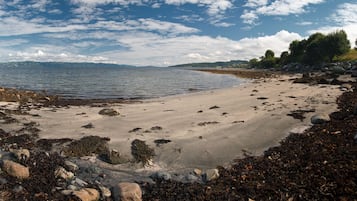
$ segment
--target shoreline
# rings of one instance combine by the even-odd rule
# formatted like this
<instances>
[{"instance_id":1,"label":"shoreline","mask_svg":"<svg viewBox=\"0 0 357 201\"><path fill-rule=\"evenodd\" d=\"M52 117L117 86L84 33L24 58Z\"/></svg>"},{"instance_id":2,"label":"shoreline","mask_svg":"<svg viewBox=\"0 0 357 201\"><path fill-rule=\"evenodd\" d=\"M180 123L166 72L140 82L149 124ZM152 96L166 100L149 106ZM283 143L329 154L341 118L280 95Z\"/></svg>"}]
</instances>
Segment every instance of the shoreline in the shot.
<instances>
[{"instance_id":1,"label":"shoreline","mask_svg":"<svg viewBox=\"0 0 357 201\"><path fill-rule=\"evenodd\" d=\"M112 178L102 182L106 185L111 185L119 180L140 181L144 182L143 187L148 187L146 181L152 173L163 171L175 173L175 170L182 171L186 174L195 168L206 170L224 165L227 169L235 164L234 160L245 160L245 156L260 156L267 150L278 145L284 139L292 133L300 133L310 125L310 118L313 114L320 113L328 114L337 110L335 99L342 94L339 85L318 85L310 86L302 84L293 84L292 80L298 76L282 75L278 77L259 79L245 85L237 87L153 99L149 99L134 103L106 103L102 104L58 107L54 105L33 107L28 108L29 116L16 115L20 122L15 127L11 124L1 126L7 132L21 128L21 124L35 122L39 131L39 137L49 139L67 138L76 139L86 136L98 136L110 139L110 148L116 150L125 158L131 158L131 142L136 139L145 141L147 145L155 150L155 156L150 167L143 168L134 164L112 165L107 164L94 157L86 159L75 160L81 167L94 166L100 167ZM111 117L98 114L100 110L108 108L119 111L119 115ZM294 119L293 112L299 110L306 112L301 114L305 119ZM16 104L2 103L1 110L6 109L17 108ZM164 141L164 144L155 144L156 140ZM87 124L93 127L84 128ZM289 132L297 127L295 131ZM87 179L91 177L83 176Z\"/></svg>"}]
</instances>

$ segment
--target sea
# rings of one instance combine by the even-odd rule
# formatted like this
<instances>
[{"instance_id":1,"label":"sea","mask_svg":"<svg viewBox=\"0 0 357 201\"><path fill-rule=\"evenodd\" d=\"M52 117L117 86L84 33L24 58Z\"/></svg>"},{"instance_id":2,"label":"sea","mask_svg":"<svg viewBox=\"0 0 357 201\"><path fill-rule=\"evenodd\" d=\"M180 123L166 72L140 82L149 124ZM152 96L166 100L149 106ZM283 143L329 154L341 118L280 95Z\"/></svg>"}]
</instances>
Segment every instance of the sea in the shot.
<instances>
[{"instance_id":1,"label":"sea","mask_svg":"<svg viewBox=\"0 0 357 201\"><path fill-rule=\"evenodd\" d=\"M3 63L0 66L0 86L3 87L45 92L51 95L57 95L69 99L144 99L161 97L215 89L226 88L240 85L246 81L231 75L223 75L184 69L171 68L165 67L133 67L98 64L94 65L80 64L68 64L54 65L52 64L26 63L7 64Z\"/></svg>"}]
</instances>

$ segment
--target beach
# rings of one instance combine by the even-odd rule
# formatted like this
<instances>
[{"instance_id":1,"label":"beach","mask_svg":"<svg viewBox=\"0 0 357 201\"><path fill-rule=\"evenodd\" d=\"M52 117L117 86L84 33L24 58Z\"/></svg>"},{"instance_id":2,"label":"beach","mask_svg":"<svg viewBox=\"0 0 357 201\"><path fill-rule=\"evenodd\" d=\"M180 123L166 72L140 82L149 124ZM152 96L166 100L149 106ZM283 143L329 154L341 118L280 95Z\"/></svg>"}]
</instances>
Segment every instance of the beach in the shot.
<instances>
[{"instance_id":1,"label":"beach","mask_svg":"<svg viewBox=\"0 0 357 201\"><path fill-rule=\"evenodd\" d=\"M153 160L153 166L160 169L169 170L192 168L213 168L219 165L229 165L233 159L242 157L246 153L253 155L261 155L267 148L278 145L280 141L290 133L301 132L310 126L310 117L315 114L329 114L336 109L335 98L342 93L337 85L318 85L310 86L303 84L292 84L292 76L284 75L273 78L265 78L254 80L233 88L205 91L181 95L145 100L134 103L116 103L93 105L59 107L42 107L31 109L29 113L35 115L22 118L20 122L37 122L40 130L39 137L47 139L62 138L69 138L78 139L82 137L92 135L110 138L109 147L118 151L124 157L131 159L131 142L136 139L144 141L156 151ZM289 115L296 110L315 111L306 114L305 120L295 119ZM104 108L109 108L117 111L121 114L113 117L100 115L99 111ZM170 140L165 144L156 144L154 140ZM92 124L92 128L83 128L87 124Z\"/></svg>"}]
</instances>

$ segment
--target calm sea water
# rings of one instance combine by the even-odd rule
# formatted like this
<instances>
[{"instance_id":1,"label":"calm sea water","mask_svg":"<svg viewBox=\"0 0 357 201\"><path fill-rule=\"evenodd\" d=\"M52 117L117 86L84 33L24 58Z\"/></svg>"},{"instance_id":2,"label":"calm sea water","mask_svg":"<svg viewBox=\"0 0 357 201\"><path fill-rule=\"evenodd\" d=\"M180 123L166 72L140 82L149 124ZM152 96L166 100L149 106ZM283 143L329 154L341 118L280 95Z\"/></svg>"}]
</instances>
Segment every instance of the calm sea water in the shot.
<instances>
[{"instance_id":1,"label":"calm sea water","mask_svg":"<svg viewBox=\"0 0 357 201\"><path fill-rule=\"evenodd\" d=\"M22 89L40 91L45 91L49 94L54 94L69 98L94 99L137 99L161 97L171 95L188 93L194 90L207 90L237 86L244 81L230 75L220 75L195 71L169 68L161 68L117 67L104 66L90 67L82 67L78 66L74 67L68 66L62 67L35 66L12 66L0 65L0 86Z\"/></svg>"}]
</instances>

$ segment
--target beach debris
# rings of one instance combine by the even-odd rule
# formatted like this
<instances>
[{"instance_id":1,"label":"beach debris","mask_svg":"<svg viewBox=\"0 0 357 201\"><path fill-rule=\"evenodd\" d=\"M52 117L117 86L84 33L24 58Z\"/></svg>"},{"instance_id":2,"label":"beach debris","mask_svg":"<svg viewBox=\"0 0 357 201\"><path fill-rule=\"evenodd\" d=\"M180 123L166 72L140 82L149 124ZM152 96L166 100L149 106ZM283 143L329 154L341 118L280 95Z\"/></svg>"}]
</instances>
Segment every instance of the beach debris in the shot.
<instances>
[{"instance_id":1,"label":"beach debris","mask_svg":"<svg viewBox=\"0 0 357 201\"><path fill-rule=\"evenodd\" d=\"M83 128L90 129L94 128L94 125L91 123L89 123L81 127Z\"/></svg>"},{"instance_id":2,"label":"beach debris","mask_svg":"<svg viewBox=\"0 0 357 201\"><path fill-rule=\"evenodd\" d=\"M201 126L205 126L208 125L216 124L220 123L216 121L211 121L209 122L201 122L196 125Z\"/></svg>"},{"instance_id":3,"label":"beach debris","mask_svg":"<svg viewBox=\"0 0 357 201\"><path fill-rule=\"evenodd\" d=\"M290 111L290 113L286 115L289 116L290 116L301 121L302 122L306 117L304 115L305 113L309 113L317 111L314 109L309 109L307 110L296 110Z\"/></svg>"},{"instance_id":4,"label":"beach debris","mask_svg":"<svg viewBox=\"0 0 357 201\"><path fill-rule=\"evenodd\" d=\"M143 129L139 127L138 127L136 128L135 128L129 131L129 133L137 132Z\"/></svg>"},{"instance_id":5,"label":"beach debris","mask_svg":"<svg viewBox=\"0 0 357 201\"><path fill-rule=\"evenodd\" d=\"M163 128L159 126L155 126L150 129L153 131L159 131L163 129Z\"/></svg>"},{"instance_id":6,"label":"beach debris","mask_svg":"<svg viewBox=\"0 0 357 201\"><path fill-rule=\"evenodd\" d=\"M325 114L315 114L317 115L313 115L311 118L311 123L314 124L322 124L330 121L330 119L329 115Z\"/></svg>"},{"instance_id":7,"label":"beach debris","mask_svg":"<svg viewBox=\"0 0 357 201\"><path fill-rule=\"evenodd\" d=\"M27 179L30 177L30 173L29 168L23 165L10 160L3 160L2 169L5 172L9 175L15 177L19 179Z\"/></svg>"},{"instance_id":8,"label":"beach debris","mask_svg":"<svg viewBox=\"0 0 357 201\"><path fill-rule=\"evenodd\" d=\"M221 107L214 105L216 106L213 106L209 108L210 110L215 109L217 109Z\"/></svg>"},{"instance_id":9,"label":"beach debris","mask_svg":"<svg viewBox=\"0 0 357 201\"><path fill-rule=\"evenodd\" d=\"M93 188L84 188L73 192L73 195L77 197L82 201L98 201L100 197L99 191Z\"/></svg>"},{"instance_id":10,"label":"beach debris","mask_svg":"<svg viewBox=\"0 0 357 201\"><path fill-rule=\"evenodd\" d=\"M149 162L148 161L152 159L155 154L154 149L150 148L145 142L137 139L135 139L131 144L131 152L136 162L140 162L144 165L145 165Z\"/></svg>"},{"instance_id":11,"label":"beach debris","mask_svg":"<svg viewBox=\"0 0 357 201\"><path fill-rule=\"evenodd\" d=\"M142 201L142 191L140 187L137 183L121 182L112 188L112 190L114 201Z\"/></svg>"},{"instance_id":12,"label":"beach debris","mask_svg":"<svg viewBox=\"0 0 357 201\"><path fill-rule=\"evenodd\" d=\"M101 115L110 116L117 116L121 114L117 111L111 108L105 108L99 111L100 116Z\"/></svg>"},{"instance_id":13,"label":"beach debris","mask_svg":"<svg viewBox=\"0 0 357 201\"><path fill-rule=\"evenodd\" d=\"M258 100L267 100L269 98L265 97L257 97Z\"/></svg>"},{"instance_id":14,"label":"beach debris","mask_svg":"<svg viewBox=\"0 0 357 201\"><path fill-rule=\"evenodd\" d=\"M72 142L66 147L63 150L66 156L74 156L76 157L89 156L92 154L96 154L100 155L109 153L108 142L111 139L97 136L86 136L78 140Z\"/></svg>"},{"instance_id":15,"label":"beach debris","mask_svg":"<svg viewBox=\"0 0 357 201\"><path fill-rule=\"evenodd\" d=\"M167 143L171 142L171 140L163 139L156 139L158 140L154 140L154 144L155 142L156 146L159 146L163 144L167 144Z\"/></svg>"}]
</instances>

